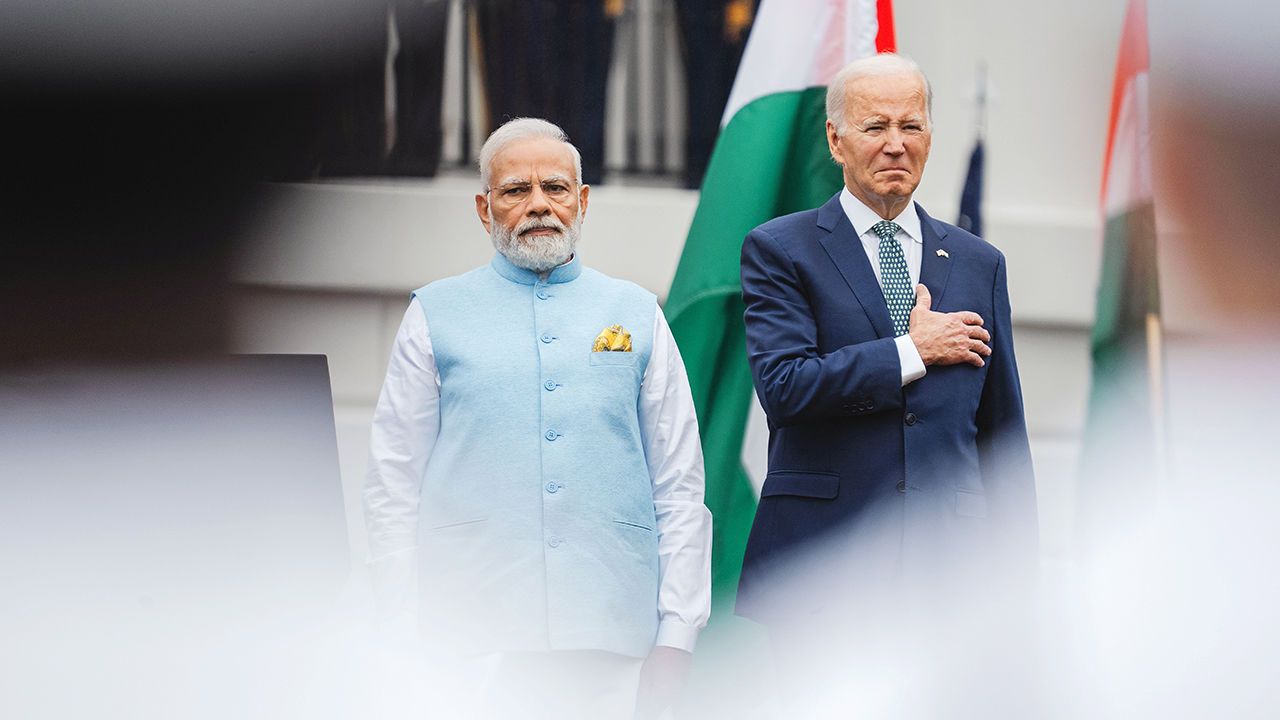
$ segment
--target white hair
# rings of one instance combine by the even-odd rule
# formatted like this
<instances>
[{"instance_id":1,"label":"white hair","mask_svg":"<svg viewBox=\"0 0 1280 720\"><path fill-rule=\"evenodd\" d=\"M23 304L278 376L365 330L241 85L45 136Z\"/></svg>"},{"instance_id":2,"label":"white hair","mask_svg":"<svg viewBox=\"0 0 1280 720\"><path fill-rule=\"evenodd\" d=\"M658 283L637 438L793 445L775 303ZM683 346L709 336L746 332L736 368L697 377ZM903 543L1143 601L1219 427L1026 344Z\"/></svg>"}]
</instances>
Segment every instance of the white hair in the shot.
<instances>
[{"instance_id":1,"label":"white hair","mask_svg":"<svg viewBox=\"0 0 1280 720\"><path fill-rule=\"evenodd\" d=\"M894 53L881 53L855 60L846 65L837 73L829 84L826 96L826 111L827 117L839 132L844 128L846 119L845 114L848 96L847 87L853 81L864 77L893 75L911 73L919 76L925 89L926 105L926 120L931 123L932 91L930 82L916 62L905 56Z\"/></svg>"},{"instance_id":2,"label":"white hair","mask_svg":"<svg viewBox=\"0 0 1280 720\"><path fill-rule=\"evenodd\" d=\"M575 175L574 180L581 183L582 167L581 156L577 148L570 142L566 133L558 126L543 119L522 117L513 119L505 123L489 135L482 147L479 156L479 166L485 190L489 189L491 181L491 168L494 157L510 143L529 138L544 137L563 142L570 150L574 160Z\"/></svg>"}]
</instances>

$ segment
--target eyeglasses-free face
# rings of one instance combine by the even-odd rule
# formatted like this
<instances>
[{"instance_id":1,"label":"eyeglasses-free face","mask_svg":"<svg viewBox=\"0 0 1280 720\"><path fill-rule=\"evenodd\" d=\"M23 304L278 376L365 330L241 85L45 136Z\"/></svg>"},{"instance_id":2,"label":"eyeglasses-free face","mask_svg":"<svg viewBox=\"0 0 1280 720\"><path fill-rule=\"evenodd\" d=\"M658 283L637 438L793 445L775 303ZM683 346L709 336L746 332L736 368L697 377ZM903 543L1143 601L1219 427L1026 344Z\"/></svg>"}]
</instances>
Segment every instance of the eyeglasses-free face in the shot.
<instances>
[{"instance_id":1,"label":"eyeglasses-free face","mask_svg":"<svg viewBox=\"0 0 1280 720\"><path fill-rule=\"evenodd\" d=\"M836 128L829 119L827 126L828 142L832 157L842 166L845 185L855 197L887 219L895 216L908 202L920 182L929 154L931 139L925 82L912 72L854 78L845 89L847 95L844 128Z\"/></svg>"}]
</instances>

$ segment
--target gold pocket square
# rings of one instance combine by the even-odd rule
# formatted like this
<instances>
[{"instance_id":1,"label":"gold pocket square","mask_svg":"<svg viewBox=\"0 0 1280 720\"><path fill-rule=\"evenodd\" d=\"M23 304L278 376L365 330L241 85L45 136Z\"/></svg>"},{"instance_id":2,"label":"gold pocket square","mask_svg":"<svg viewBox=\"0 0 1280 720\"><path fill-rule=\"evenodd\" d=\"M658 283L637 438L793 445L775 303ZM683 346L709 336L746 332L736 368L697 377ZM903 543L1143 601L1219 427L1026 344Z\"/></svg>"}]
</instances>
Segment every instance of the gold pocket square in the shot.
<instances>
[{"instance_id":1,"label":"gold pocket square","mask_svg":"<svg viewBox=\"0 0 1280 720\"><path fill-rule=\"evenodd\" d=\"M620 325L613 325L602 330L596 338L593 345L593 352L632 352L631 335Z\"/></svg>"}]
</instances>

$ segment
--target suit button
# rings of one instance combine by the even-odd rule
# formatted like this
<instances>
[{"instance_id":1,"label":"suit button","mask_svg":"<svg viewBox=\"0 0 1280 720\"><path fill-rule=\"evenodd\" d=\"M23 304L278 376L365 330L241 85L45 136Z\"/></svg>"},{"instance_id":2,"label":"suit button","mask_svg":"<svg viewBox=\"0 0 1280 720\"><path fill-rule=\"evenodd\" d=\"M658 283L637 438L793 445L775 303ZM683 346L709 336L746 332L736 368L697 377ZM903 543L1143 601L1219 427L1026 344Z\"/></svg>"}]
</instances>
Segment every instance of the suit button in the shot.
<instances>
[{"instance_id":1,"label":"suit button","mask_svg":"<svg viewBox=\"0 0 1280 720\"><path fill-rule=\"evenodd\" d=\"M905 481L899 481L896 486L897 491L900 493L905 493L906 487Z\"/></svg>"},{"instance_id":2,"label":"suit button","mask_svg":"<svg viewBox=\"0 0 1280 720\"><path fill-rule=\"evenodd\" d=\"M549 391L553 391L557 388L557 383L552 380L547 380L544 384L545 389Z\"/></svg>"},{"instance_id":3,"label":"suit button","mask_svg":"<svg viewBox=\"0 0 1280 720\"><path fill-rule=\"evenodd\" d=\"M548 482L546 486L547 492L553 494L557 492L561 488L558 484L554 482Z\"/></svg>"},{"instance_id":4,"label":"suit button","mask_svg":"<svg viewBox=\"0 0 1280 720\"><path fill-rule=\"evenodd\" d=\"M913 412L908 412L905 416L905 424L909 426L915 425L917 421L917 417Z\"/></svg>"}]
</instances>

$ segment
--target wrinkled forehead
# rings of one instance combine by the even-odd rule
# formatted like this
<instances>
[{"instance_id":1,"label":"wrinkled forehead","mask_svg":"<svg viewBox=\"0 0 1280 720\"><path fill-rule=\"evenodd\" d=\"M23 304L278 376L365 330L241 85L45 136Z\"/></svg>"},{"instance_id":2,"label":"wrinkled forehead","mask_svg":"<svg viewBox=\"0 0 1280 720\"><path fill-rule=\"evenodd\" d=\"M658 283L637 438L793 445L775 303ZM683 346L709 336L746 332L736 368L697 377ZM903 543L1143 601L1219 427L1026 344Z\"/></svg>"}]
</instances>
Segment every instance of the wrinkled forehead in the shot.
<instances>
[{"instance_id":1,"label":"wrinkled forehead","mask_svg":"<svg viewBox=\"0 0 1280 720\"><path fill-rule=\"evenodd\" d=\"M881 115L894 118L917 117L924 118L927 114L927 93L924 80L919 74L907 72L898 74L870 75L853 78L846 86L847 101L854 117L869 115Z\"/></svg>"},{"instance_id":2,"label":"wrinkled forehead","mask_svg":"<svg viewBox=\"0 0 1280 720\"><path fill-rule=\"evenodd\" d=\"M553 178L573 179L575 174L574 158L568 144L551 138L533 137L514 141L504 147L493 157L491 175L497 185L513 181L547 180Z\"/></svg>"}]
</instances>

